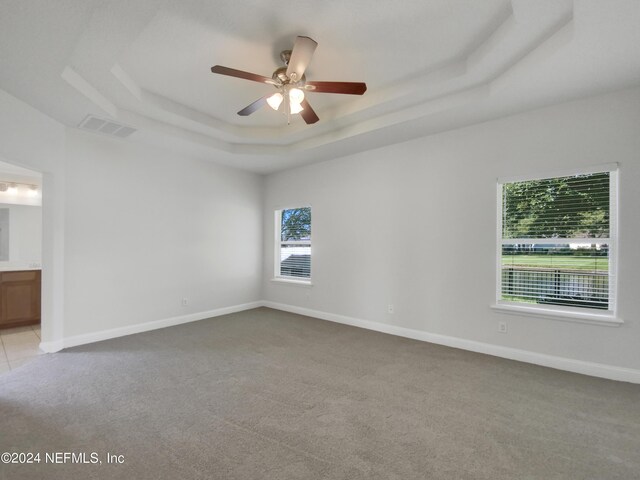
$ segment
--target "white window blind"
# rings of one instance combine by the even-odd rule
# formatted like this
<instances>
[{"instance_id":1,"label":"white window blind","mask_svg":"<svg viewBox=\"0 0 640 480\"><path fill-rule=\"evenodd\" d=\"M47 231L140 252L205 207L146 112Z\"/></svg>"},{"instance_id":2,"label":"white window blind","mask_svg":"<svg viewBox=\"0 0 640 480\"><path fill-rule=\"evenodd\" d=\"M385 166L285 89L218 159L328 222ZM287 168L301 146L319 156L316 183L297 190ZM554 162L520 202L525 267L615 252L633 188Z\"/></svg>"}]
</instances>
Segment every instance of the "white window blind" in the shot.
<instances>
[{"instance_id":1,"label":"white window blind","mask_svg":"<svg viewBox=\"0 0 640 480\"><path fill-rule=\"evenodd\" d=\"M569 310L591 309L613 313L615 309L616 257L616 206L617 170L607 170L567 176L499 183L500 202L498 264L498 303L537 306L547 305Z\"/></svg>"},{"instance_id":2,"label":"white window blind","mask_svg":"<svg viewBox=\"0 0 640 480\"><path fill-rule=\"evenodd\" d=\"M275 277L309 280L311 276L311 207L301 207L280 210L276 211L276 232Z\"/></svg>"}]
</instances>

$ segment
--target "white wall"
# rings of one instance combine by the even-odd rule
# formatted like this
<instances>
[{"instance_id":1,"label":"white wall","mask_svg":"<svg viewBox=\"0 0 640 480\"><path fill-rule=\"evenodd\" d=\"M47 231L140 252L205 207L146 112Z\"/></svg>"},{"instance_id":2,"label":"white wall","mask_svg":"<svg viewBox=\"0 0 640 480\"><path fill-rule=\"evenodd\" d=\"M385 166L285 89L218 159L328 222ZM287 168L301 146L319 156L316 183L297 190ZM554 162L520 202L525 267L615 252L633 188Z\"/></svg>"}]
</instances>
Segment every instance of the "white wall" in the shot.
<instances>
[{"instance_id":1,"label":"white wall","mask_svg":"<svg viewBox=\"0 0 640 480\"><path fill-rule=\"evenodd\" d=\"M318 164L270 175L265 182L265 205L264 294L265 300L428 332L590 362L640 369L640 252L638 248L640 196L640 89L633 89L530 112ZM496 178L614 162L620 163L620 238L619 313L626 323L617 328L495 313L489 307L495 300ZM273 209L280 207L312 204L312 288L270 283L273 272ZM510 329L507 335L496 332L498 320L507 320ZM387 304L395 304L395 315L387 314Z\"/></svg>"},{"instance_id":2,"label":"white wall","mask_svg":"<svg viewBox=\"0 0 640 480\"><path fill-rule=\"evenodd\" d=\"M42 204L43 227L42 258L43 270L42 328L43 342L51 349L61 348L70 337L86 334L81 341L91 341L91 335L105 330L131 327L146 322L181 316L195 315L215 309L259 300L261 295L262 180L259 176L173 155L128 141L89 134L65 127L0 89L0 155L4 161L43 173ZM182 297L190 298L188 307L180 306Z\"/></svg>"},{"instance_id":3,"label":"white wall","mask_svg":"<svg viewBox=\"0 0 640 480\"><path fill-rule=\"evenodd\" d=\"M67 159L65 223L65 337L174 317L260 300L262 265L262 179L257 175L218 166L210 162L176 157L161 150L68 128L67 135ZM183 296L189 299L189 306L181 306Z\"/></svg>"},{"instance_id":4,"label":"white wall","mask_svg":"<svg viewBox=\"0 0 640 480\"><path fill-rule=\"evenodd\" d=\"M42 208L37 206L13 205L0 203L0 209L9 209L9 261L0 261L0 268L4 269L7 268L17 269L26 268L34 268L40 266L42 261Z\"/></svg>"},{"instance_id":5,"label":"white wall","mask_svg":"<svg viewBox=\"0 0 640 480\"><path fill-rule=\"evenodd\" d=\"M65 130L62 125L0 89L0 154L2 160L43 174L42 193L42 227L43 231L42 254L42 336L44 341L57 341L64 336L64 218Z\"/></svg>"}]
</instances>

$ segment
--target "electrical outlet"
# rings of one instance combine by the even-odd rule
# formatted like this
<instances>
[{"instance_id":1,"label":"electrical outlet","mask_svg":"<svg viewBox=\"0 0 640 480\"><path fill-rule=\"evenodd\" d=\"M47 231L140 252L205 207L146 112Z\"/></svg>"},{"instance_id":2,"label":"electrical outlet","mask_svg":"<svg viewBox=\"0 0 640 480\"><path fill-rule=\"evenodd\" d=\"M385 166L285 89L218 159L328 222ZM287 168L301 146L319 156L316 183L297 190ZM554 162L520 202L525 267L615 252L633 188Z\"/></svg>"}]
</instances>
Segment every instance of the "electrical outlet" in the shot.
<instances>
[{"instance_id":1,"label":"electrical outlet","mask_svg":"<svg viewBox=\"0 0 640 480\"><path fill-rule=\"evenodd\" d=\"M388 307L388 313L390 314L394 314L395 311L394 306L393 304L389 304Z\"/></svg>"},{"instance_id":2,"label":"electrical outlet","mask_svg":"<svg viewBox=\"0 0 640 480\"><path fill-rule=\"evenodd\" d=\"M507 323L503 321L502 321L498 323L498 332L506 334L508 330L507 329Z\"/></svg>"},{"instance_id":3,"label":"electrical outlet","mask_svg":"<svg viewBox=\"0 0 640 480\"><path fill-rule=\"evenodd\" d=\"M182 298L181 304L183 305L181 306L188 306L189 304L189 299L185 297L186 298Z\"/></svg>"}]
</instances>

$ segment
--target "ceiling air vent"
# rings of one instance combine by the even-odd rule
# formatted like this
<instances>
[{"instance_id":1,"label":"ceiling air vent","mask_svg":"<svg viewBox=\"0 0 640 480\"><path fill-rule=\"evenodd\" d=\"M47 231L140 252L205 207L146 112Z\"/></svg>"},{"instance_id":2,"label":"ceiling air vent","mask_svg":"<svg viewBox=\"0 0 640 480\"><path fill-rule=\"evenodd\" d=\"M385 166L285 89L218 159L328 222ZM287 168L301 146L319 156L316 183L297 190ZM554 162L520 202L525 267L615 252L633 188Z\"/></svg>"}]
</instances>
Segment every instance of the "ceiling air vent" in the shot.
<instances>
[{"instance_id":1,"label":"ceiling air vent","mask_svg":"<svg viewBox=\"0 0 640 480\"><path fill-rule=\"evenodd\" d=\"M117 123L110 120L103 119L92 115L87 115L78 126L81 129L87 130L108 135L115 136L122 138L126 138L137 130L134 128Z\"/></svg>"}]
</instances>

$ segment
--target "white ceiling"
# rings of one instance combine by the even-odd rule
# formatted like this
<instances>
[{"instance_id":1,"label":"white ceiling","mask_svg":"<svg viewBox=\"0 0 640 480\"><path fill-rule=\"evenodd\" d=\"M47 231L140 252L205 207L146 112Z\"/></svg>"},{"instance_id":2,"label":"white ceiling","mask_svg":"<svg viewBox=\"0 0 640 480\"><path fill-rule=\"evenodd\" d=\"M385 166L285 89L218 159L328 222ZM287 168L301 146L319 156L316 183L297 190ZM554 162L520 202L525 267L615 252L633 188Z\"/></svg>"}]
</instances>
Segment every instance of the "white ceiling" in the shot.
<instances>
[{"instance_id":1,"label":"white ceiling","mask_svg":"<svg viewBox=\"0 0 640 480\"><path fill-rule=\"evenodd\" d=\"M21 181L28 178L30 184L31 183L40 186L42 174L38 172L17 166L0 160L0 180Z\"/></svg>"},{"instance_id":2,"label":"white ceiling","mask_svg":"<svg viewBox=\"0 0 640 480\"><path fill-rule=\"evenodd\" d=\"M640 84L640 1L634 0L410 0L404 2L352 0L348 2L327 1L229 0L136 0L3 0L0 6L0 87L68 126L77 126L88 113L110 118L139 129L127 141L141 141L234 166L263 173L370 148L566 100ZM267 108L245 118L235 113L273 88L267 85L209 73L212 65L219 64L268 76L280 65L279 52L291 47L297 34L310 36L320 44L306 73L309 80L365 81L369 88L363 97L310 93L307 97L322 120L308 127L298 115L287 127L285 117Z\"/></svg>"}]
</instances>

